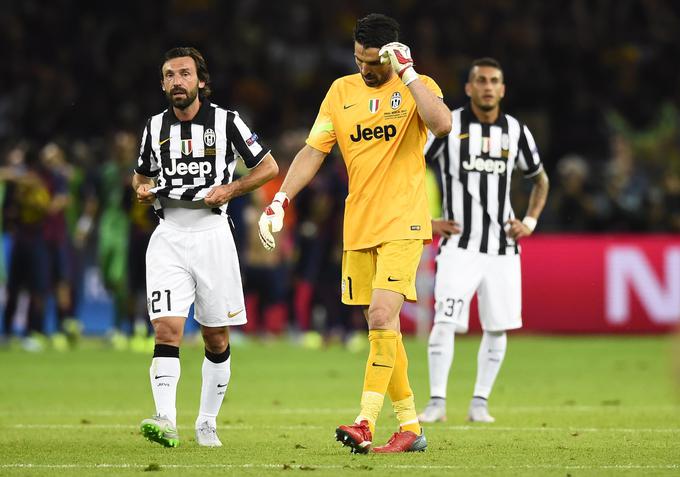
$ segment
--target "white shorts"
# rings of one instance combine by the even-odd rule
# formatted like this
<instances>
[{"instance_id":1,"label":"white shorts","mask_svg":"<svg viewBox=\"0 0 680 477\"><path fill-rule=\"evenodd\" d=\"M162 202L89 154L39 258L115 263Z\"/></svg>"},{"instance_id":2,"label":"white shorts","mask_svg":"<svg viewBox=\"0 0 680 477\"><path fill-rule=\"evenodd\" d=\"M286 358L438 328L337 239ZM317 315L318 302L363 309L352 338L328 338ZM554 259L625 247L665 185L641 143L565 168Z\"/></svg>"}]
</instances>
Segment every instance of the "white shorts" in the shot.
<instances>
[{"instance_id":1,"label":"white shorts","mask_svg":"<svg viewBox=\"0 0 680 477\"><path fill-rule=\"evenodd\" d=\"M236 249L227 217L214 214L194 227L180 227L165 220L161 221L151 237L146 255L147 298L148 312L151 320L161 317L187 317L191 304L195 304L194 319L202 325L210 327L241 325L247 322L239 263Z\"/></svg>"},{"instance_id":2,"label":"white shorts","mask_svg":"<svg viewBox=\"0 0 680 477\"><path fill-rule=\"evenodd\" d=\"M486 331L500 331L521 328L521 272L519 255L490 255L458 248L444 246L436 259L437 267L435 286L435 322L446 322L455 324L457 333L467 333L469 325L469 309L473 295L477 292L479 314L482 329Z\"/></svg>"}]
</instances>

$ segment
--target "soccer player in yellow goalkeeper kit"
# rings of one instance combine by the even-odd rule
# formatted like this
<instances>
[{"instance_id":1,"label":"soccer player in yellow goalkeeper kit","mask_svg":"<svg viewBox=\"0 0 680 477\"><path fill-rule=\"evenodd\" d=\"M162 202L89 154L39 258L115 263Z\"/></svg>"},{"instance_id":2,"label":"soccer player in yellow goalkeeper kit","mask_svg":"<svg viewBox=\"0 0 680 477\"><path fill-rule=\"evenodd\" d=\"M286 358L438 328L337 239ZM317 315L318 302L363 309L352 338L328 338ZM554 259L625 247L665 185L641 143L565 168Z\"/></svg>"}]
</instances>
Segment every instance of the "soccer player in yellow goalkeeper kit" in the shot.
<instances>
[{"instance_id":1,"label":"soccer player in yellow goalkeeper kit","mask_svg":"<svg viewBox=\"0 0 680 477\"><path fill-rule=\"evenodd\" d=\"M370 350L366 366L360 412L354 424L338 426L336 438L357 453L367 453L371 448L375 425L385 397L388 392L401 427L384 446L372 448L374 452L424 451L427 444L418 420L407 372L408 361L400 333L399 313L404 300L416 301L415 278L424 243L431 240L431 226L425 187L425 165L423 151L428 128L438 138L447 135L451 128L451 114L442 100L441 90L433 80L415 72L408 47L398 42L399 26L395 20L382 14L371 14L357 21L354 33L354 56L359 72L334 81L321 105L318 115L304 146L294 158L280 190L261 216L259 226L263 245L270 250L276 245L272 233L281 230L285 208L300 190L311 181L334 144L338 144L348 171L349 191L345 206L342 271L342 300L345 304L362 306L368 323Z\"/></svg>"}]
</instances>

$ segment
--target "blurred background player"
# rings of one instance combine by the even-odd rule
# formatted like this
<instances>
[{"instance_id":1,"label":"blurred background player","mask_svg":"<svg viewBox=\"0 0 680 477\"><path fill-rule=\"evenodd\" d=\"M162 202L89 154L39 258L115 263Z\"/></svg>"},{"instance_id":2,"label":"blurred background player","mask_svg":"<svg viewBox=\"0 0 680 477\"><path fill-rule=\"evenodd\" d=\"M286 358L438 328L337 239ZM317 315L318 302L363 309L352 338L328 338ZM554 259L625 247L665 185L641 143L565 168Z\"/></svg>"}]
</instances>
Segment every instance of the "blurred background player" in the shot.
<instances>
[{"instance_id":1,"label":"blurred background player","mask_svg":"<svg viewBox=\"0 0 680 477\"><path fill-rule=\"evenodd\" d=\"M57 326L56 332L52 336L52 345L56 350L63 351L69 346L74 347L80 334L80 323L75 319L74 298L72 289L73 277L71 266L70 238L68 232L66 212L71 200L69 192L69 183L73 174L73 170L67 160L63 148L52 142L44 146L40 152L40 160L44 179L50 193L51 199L44 225L44 234L47 252L47 260L49 287L49 291L53 294L56 306Z\"/></svg>"},{"instance_id":2,"label":"blurred background player","mask_svg":"<svg viewBox=\"0 0 680 477\"><path fill-rule=\"evenodd\" d=\"M446 395L448 376L453 359L455 333L466 333L468 328L470 302L476 292L483 335L479 350L477 376L468 416L469 421L493 422L494 418L489 415L487 402L505 355L507 341L506 330L521 328L521 276L518 240L532 234L546 201L549 185L533 138L527 127L511 116L500 111L500 103L505 93L502 68L496 60L489 58L474 60L470 69L465 91L470 100L469 104L452 112L452 131L444 138L430 137L426 149L426 158L439 161L442 176L444 220L433 221L433 232L443 237L437 259L434 324L429 337L428 351L431 399L420 418L423 423L446 420ZM515 166L534 182L526 214L521 222L515 216L509 198L512 173Z\"/></svg>"},{"instance_id":3,"label":"blurred background player","mask_svg":"<svg viewBox=\"0 0 680 477\"><path fill-rule=\"evenodd\" d=\"M48 251L45 236L45 226L50 210L51 195L39 157L34 146L15 146L8 156L8 167L3 174L9 186L6 215L7 219L7 228L12 238L7 285L7 299L3 317L3 334L8 337L13 333L13 323L21 292L26 292L28 299L27 323L22 343L23 348L28 351L42 351L47 345L45 334L45 321L46 303L49 286Z\"/></svg>"},{"instance_id":4,"label":"blurred background player","mask_svg":"<svg viewBox=\"0 0 680 477\"><path fill-rule=\"evenodd\" d=\"M126 191L130 188L129 170L133 167L135 146L130 135L118 132L111 139L110 155L102 165L99 180L99 201L101 212L99 220L99 237L97 255L104 285L111 296L113 312L113 324L108 337L113 348L119 350L127 349L128 343L126 333L131 331L129 327L128 300L128 257L129 239L131 224L125 206Z\"/></svg>"},{"instance_id":5,"label":"blurred background player","mask_svg":"<svg viewBox=\"0 0 680 477\"><path fill-rule=\"evenodd\" d=\"M196 48L180 47L166 51L161 68L161 86L170 104L169 108L149 119L143 133L139 157L132 183L139 202L153 205L161 220L151 237L146 254L146 275L148 310L155 333L155 344L150 373L150 381L157 415L141 422L141 432L148 439L167 447L179 446L176 419L176 394L180 373L179 349L190 307L194 303L194 319L199 323L205 347L199 413L195 423L196 440L199 446L218 447L222 445L216 433L216 421L231 375L228 326L245 324L247 320L237 253L227 214L229 200L257 188L278 174L278 167L273 157L235 112L223 109L209 102L210 78L205 59ZM240 157L251 173L232 181L236 163Z\"/></svg>"},{"instance_id":6,"label":"blurred background player","mask_svg":"<svg viewBox=\"0 0 680 477\"><path fill-rule=\"evenodd\" d=\"M272 233L282 229L285 207L314 177L334 145L338 144L348 171L349 193L346 199L343 240L342 279L342 302L362 306L368 323L370 348L366 366L360 412L353 425L337 427L336 438L356 452L365 453L370 449L376 421L383 404L385 393L389 393L401 427L384 446L374 448L374 452L399 452L424 450L427 444L416 414L413 394L409 384L407 370L408 363L400 332L399 312L405 300L416 300L415 277L424 242L431 240L431 225L425 189L425 162L422 152L428 128L438 137L448 134L451 126L449 110L443 102L441 90L434 81L415 72L408 47L399 42L399 25L394 19L380 14L371 14L357 21L354 33L354 57L360 73L336 79L327 93L305 145L292 162L282 186L260 219L260 234L265 248L274 249L275 243Z\"/></svg>"}]
</instances>

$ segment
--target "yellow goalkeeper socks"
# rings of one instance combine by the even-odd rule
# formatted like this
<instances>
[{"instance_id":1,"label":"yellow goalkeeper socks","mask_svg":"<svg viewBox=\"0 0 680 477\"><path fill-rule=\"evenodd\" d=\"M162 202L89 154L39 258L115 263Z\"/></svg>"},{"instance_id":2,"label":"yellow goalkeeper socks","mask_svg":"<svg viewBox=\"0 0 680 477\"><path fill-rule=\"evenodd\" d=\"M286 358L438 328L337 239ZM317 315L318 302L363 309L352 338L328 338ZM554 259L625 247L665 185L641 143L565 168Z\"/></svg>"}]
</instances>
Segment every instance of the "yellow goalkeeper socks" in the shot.
<instances>
[{"instance_id":1,"label":"yellow goalkeeper socks","mask_svg":"<svg viewBox=\"0 0 680 477\"><path fill-rule=\"evenodd\" d=\"M368 335L370 346L369 354L366 366L361 405L361 411L356 421L367 420L372 433L375 429L375 424L383 404L384 396L393 373L397 351L398 332L390 330L370 330Z\"/></svg>"},{"instance_id":2,"label":"yellow goalkeeper socks","mask_svg":"<svg viewBox=\"0 0 680 477\"><path fill-rule=\"evenodd\" d=\"M392 401L394 410L400 423L401 429L405 431L411 431L418 435L420 434L421 430L417 416L413 394L408 378L408 360L403 343L401 334L399 333L397 341L397 350L394 368L388 388L389 397Z\"/></svg>"}]
</instances>

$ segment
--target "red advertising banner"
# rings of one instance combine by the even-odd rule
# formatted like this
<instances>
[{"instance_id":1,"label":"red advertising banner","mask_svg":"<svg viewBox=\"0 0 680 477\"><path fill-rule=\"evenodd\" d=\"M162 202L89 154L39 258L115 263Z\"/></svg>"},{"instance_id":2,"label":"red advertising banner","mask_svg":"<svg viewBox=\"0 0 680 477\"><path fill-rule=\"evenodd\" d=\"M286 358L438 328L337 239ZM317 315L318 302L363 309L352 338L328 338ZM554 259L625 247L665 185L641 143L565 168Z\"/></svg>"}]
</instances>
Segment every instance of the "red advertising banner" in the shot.
<instances>
[{"instance_id":1,"label":"red advertising banner","mask_svg":"<svg viewBox=\"0 0 680 477\"><path fill-rule=\"evenodd\" d=\"M673 329L680 323L680 235L601 235L593 236L537 235L522 241L523 301L523 317L525 329L533 331L574 333L663 332Z\"/></svg>"},{"instance_id":2,"label":"red advertising banner","mask_svg":"<svg viewBox=\"0 0 680 477\"><path fill-rule=\"evenodd\" d=\"M553 333L662 333L676 329L680 324L680 235L561 235L540 234L522 240L523 331ZM419 289L420 306L405 307L404 314L420 333L431 322L432 317L431 298L426 289ZM433 268L432 262L436 251L433 245L427 261L421 265L421 275L428 277ZM470 326L471 331L480 330L475 300L472 304ZM431 280L426 278L420 281L428 285Z\"/></svg>"}]
</instances>

